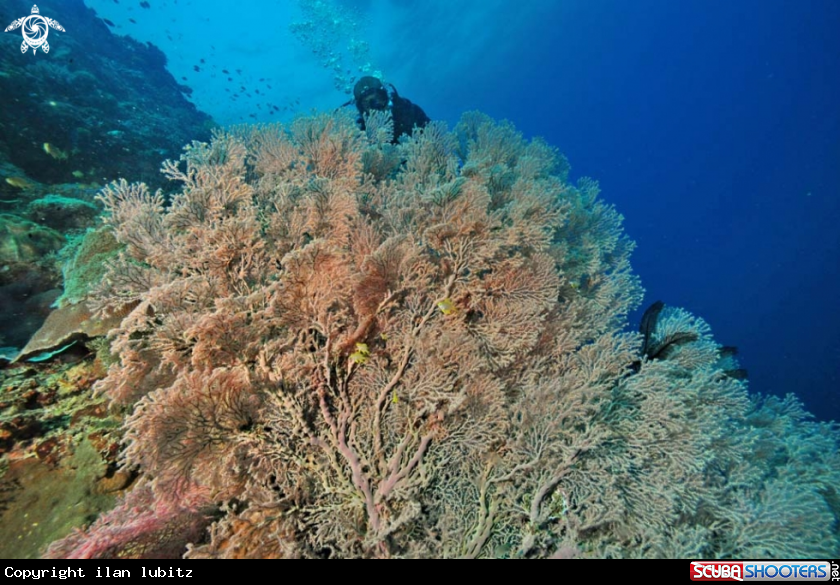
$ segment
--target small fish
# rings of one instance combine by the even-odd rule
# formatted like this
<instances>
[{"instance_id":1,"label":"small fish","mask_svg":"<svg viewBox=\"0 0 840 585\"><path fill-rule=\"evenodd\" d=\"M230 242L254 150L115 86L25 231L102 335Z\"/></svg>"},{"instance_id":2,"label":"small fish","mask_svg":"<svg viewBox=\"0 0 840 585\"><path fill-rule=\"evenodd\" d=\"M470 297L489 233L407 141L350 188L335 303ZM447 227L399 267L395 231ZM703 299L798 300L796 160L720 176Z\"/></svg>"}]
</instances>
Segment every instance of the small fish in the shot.
<instances>
[{"instance_id":1,"label":"small fish","mask_svg":"<svg viewBox=\"0 0 840 585\"><path fill-rule=\"evenodd\" d=\"M77 179L81 179L84 177L84 173L81 171L77 170L72 172L72 176Z\"/></svg>"},{"instance_id":2,"label":"small fish","mask_svg":"<svg viewBox=\"0 0 840 585\"><path fill-rule=\"evenodd\" d=\"M149 9L151 8L150 3L144 0L140 2L140 6L145 9Z\"/></svg>"},{"instance_id":3,"label":"small fish","mask_svg":"<svg viewBox=\"0 0 840 585\"><path fill-rule=\"evenodd\" d=\"M102 19L104 23L110 27L115 27L115 24L111 21L107 19Z\"/></svg>"},{"instance_id":4,"label":"small fish","mask_svg":"<svg viewBox=\"0 0 840 585\"><path fill-rule=\"evenodd\" d=\"M222 73L227 74L229 74L229 71L226 69L224 69L223 68Z\"/></svg>"},{"instance_id":5,"label":"small fish","mask_svg":"<svg viewBox=\"0 0 840 585\"><path fill-rule=\"evenodd\" d=\"M200 72L200 69L198 65L194 65L193 68L195 72Z\"/></svg>"},{"instance_id":6,"label":"small fish","mask_svg":"<svg viewBox=\"0 0 840 585\"><path fill-rule=\"evenodd\" d=\"M356 343L356 352L355 352L349 356L351 362L361 365L365 363L370 355L370 353L368 345L364 343Z\"/></svg>"},{"instance_id":7,"label":"small fish","mask_svg":"<svg viewBox=\"0 0 840 585\"><path fill-rule=\"evenodd\" d=\"M457 312L457 308L453 302L449 297L438 302L437 306L442 313L447 316L453 314Z\"/></svg>"},{"instance_id":8,"label":"small fish","mask_svg":"<svg viewBox=\"0 0 840 585\"><path fill-rule=\"evenodd\" d=\"M7 177L5 180L7 184L20 189L28 189L32 187L32 185L27 179L20 177Z\"/></svg>"},{"instance_id":9,"label":"small fish","mask_svg":"<svg viewBox=\"0 0 840 585\"><path fill-rule=\"evenodd\" d=\"M133 18L129 18L129 21L134 24L137 24L135 20Z\"/></svg>"},{"instance_id":10,"label":"small fish","mask_svg":"<svg viewBox=\"0 0 840 585\"><path fill-rule=\"evenodd\" d=\"M43 143L42 147L45 153L57 160L66 160L68 157L67 153L49 143Z\"/></svg>"}]
</instances>

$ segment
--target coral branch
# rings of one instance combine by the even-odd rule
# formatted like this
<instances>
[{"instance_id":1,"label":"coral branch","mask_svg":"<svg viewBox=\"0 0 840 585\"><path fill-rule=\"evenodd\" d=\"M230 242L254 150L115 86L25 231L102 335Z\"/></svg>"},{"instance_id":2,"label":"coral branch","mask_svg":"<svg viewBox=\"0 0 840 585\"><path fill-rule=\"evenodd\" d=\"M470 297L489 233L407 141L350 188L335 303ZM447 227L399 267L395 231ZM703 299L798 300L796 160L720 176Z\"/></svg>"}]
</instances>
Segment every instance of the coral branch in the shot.
<instances>
[{"instance_id":1,"label":"coral branch","mask_svg":"<svg viewBox=\"0 0 840 585\"><path fill-rule=\"evenodd\" d=\"M107 228L126 249L110 266L94 305L126 308L110 346L118 361L95 388L128 410L123 463L140 473L142 486L112 513L53 547L49 554L104 556L183 552L195 557L287 556L308 557L540 557L583 556L767 557L840 555L837 538L838 429L808 422L795 401L750 400L734 352L715 343L707 324L687 312L657 304L644 317L641 335L626 332L626 317L641 301L642 289L628 262L634 245L623 233L618 211L600 200L597 183L587 178L570 185L567 162L541 140L526 141L511 124L468 113L451 133L438 121L393 145L389 120L369 118L366 135L345 112L296 119L289 125L234 129L188 147L180 161L165 163L164 173L181 187L168 204L141 184L115 183L102 190ZM141 498L146 510L132 517Z\"/></svg>"}]
</instances>

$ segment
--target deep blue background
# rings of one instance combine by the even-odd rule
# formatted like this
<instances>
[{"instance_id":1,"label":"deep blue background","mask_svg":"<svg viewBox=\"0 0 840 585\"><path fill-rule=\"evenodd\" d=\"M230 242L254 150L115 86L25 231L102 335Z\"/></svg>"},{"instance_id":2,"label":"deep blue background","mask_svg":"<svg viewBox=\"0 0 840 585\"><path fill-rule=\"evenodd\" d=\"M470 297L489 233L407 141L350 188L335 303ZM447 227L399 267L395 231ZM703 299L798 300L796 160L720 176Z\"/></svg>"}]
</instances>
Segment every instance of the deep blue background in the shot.
<instances>
[{"instance_id":1,"label":"deep blue background","mask_svg":"<svg viewBox=\"0 0 840 585\"><path fill-rule=\"evenodd\" d=\"M473 72L450 97L444 116L454 118L466 104L514 121L527 135L543 135L570 158L574 176L588 175L599 179L605 197L626 217L626 230L639 244L632 263L647 291L645 306L658 299L683 307L708 320L719 343L738 346L753 390L781 395L796 392L820 418L840 420L840 1L648 0L619 1L589 0L564 3L522 35L517 49Z\"/></svg>"},{"instance_id":2,"label":"deep blue background","mask_svg":"<svg viewBox=\"0 0 840 585\"><path fill-rule=\"evenodd\" d=\"M498 118L507 118L528 136L542 135L570 158L574 177L591 176L601 181L603 196L625 216L627 233L639 243L632 263L647 290L646 305L658 299L684 308L708 320L719 343L738 346L753 390L773 394L797 393L820 418L840 420L840 51L840 0L323 0L328 3L355 9L355 36L370 42L370 64L433 117L454 124L464 110L478 109ZM193 100L221 122L272 121L260 99L285 104L283 115L341 104L347 97L334 89L331 74L287 29L305 0L178 1L150 0L152 8L144 11L128 0L86 0L117 25L116 32L155 42L167 53L173 73L194 88ZM263 89L232 99L230 86ZM222 68L243 70L229 87ZM336 39L336 55L342 55L341 40ZM360 64L347 59L348 71ZM204 58L200 73L192 68Z\"/></svg>"}]
</instances>

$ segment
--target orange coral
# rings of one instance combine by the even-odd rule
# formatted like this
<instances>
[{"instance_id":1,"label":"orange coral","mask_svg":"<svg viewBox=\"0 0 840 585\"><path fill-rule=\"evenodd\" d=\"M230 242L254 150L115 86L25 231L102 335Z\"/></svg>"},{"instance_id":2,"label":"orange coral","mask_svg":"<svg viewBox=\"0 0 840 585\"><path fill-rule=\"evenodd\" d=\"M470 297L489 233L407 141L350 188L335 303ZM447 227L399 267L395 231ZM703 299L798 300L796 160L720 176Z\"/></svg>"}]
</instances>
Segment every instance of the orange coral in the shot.
<instances>
[{"instance_id":1,"label":"orange coral","mask_svg":"<svg viewBox=\"0 0 840 585\"><path fill-rule=\"evenodd\" d=\"M622 332L627 313L640 302L642 290L628 265L633 245L621 232L621 216L598 200L595 182L566 183L567 163L542 141L526 142L510 125L469 113L452 134L435 122L394 148L378 131L361 133L350 116L337 113L296 120L291 126L244 129L218 134L211 144L194 143L165 173L185 186L167 208L143 187L116 182L102 194L115 235L128 247L100 290L102 304L132 300L138 305L121 324L112 347L122 360L96 388L134 410L127 422L126 463L146 474L158 507L180 493L229 502L206 543L191 548L191 556L249 556L245 546L288 556L550 556L564 550L601 555L631 554L636 545L655 556L667 531L707 534L706 547L714 554L715 511L734 504L713 467L728 464L740 447L731 440L736 423L698 412L696 405L706 399L746 413L744 384L721 375L713 350L683 351L692 361L640 363L641 336ZM396 153L402 164L386 164Z\"/></svg>"}]
</instances>

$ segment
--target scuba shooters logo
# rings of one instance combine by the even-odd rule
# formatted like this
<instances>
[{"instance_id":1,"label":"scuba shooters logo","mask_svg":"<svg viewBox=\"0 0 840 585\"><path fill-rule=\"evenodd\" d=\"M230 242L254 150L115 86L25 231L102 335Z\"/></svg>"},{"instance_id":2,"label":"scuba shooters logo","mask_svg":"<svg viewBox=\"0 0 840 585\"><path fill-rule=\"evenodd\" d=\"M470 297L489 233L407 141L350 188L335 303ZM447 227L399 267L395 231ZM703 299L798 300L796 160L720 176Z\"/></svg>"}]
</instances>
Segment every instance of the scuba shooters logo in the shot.
<instances>
[{"instance_id":1,"label":"scuba shooters logo","mask_svg":"<svg viewBox=\"0 0 840 585\"><path fill-rule=\"evenodd\" d=\"M692 561L690 568L690 580L695 581L789 581L793 582L812 581L827 581L832 580L831 564L827 561Z\"/></svg>"},{"instance_id":2,"label":"scuba shooters logo","mask_svg":"<svg viewBox=\"0 0 840 585\"><path fill-rule=\"evenodd\" d=\"M64 28L55 20L40 15L37 5L34 5L29 16L20 18L12 22L4 31L9 32L21 28L23 37L23 42L21 45L21 52L24 53L31 47L34 55L39 47L47 54L50 49L47 39L48 33L50 27L61 32L66 32Z\"/></svg>"}]
</instances>

